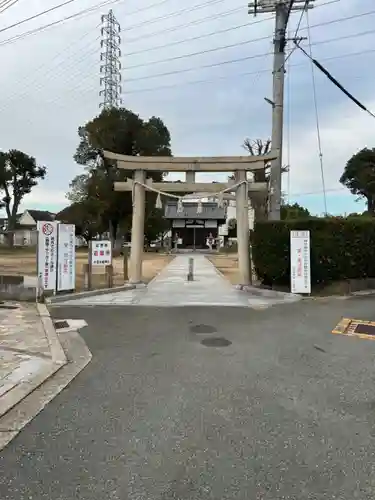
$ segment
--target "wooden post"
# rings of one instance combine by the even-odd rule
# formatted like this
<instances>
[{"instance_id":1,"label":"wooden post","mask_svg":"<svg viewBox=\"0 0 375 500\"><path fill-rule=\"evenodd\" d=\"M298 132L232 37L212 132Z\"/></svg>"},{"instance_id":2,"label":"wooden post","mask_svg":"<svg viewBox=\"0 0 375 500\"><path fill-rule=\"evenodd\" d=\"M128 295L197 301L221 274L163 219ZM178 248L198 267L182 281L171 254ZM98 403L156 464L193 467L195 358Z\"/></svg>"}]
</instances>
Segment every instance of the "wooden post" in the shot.
<instances>
[{"instance_id":1,"label":"wooden post","mask_svg":"<svg viewBox=\"0 0 375 500\"><path fill-rule=\"evenodd\" d=\"M128 282L129 278L128 268L128 264L129 252L127 247L124 247L123 250L123 275L124 283Z\"/></svg>"},{"instance_id":2,"label":"wooden post","mask_svg":"<svg viewBox=\"0 0 375 500\"><path fill-rule=\"evenodd\" d=\"M107 265L105 266L105 270L106 278L107 288L112 288L113 286L113 265Z\"/></svg>"},{"instance_id":3,"label":"wooden post","mask_svg":"<svg viewBox=\"0 0 375 500\"><path fill-rule=\"evenodd\" d=\"M87 263L83 264L84 286L84 289L87 290L91 290L92 288L92 276L91 267L89 263Z\"/></svg>"},{"instance_id":4,"label":"wooden post","mask_svg":"<svg viewBox=\"0 0 375 500\"><path fill-rule=\"evenodd\" d=\"M85 290L92 290L92 243L90 240L89 244L88 253L88 263L83 265L84 275Z\"/></svg>"}]
</instances>

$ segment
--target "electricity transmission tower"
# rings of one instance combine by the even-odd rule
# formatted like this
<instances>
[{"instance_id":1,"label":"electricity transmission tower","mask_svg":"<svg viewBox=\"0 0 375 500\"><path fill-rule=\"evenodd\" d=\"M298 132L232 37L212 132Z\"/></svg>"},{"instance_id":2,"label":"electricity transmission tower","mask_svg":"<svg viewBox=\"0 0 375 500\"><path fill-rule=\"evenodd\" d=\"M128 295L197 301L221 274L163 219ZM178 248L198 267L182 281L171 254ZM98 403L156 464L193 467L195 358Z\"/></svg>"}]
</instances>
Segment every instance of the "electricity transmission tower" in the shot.
<instances>
[{"instance_id":1,"label":"electricity transmission tower","mask_svg":"<svg viewBox=\"0 0 375 500\"><path fill-rule=\"evenodd\" d=\"M100 107L107 108L119 107L122 102L120 97L122 92L121 83L121 61L120 63L121 52L120 48L121 42L120 34L121 28L111 9L108 14L101 17L102 26L101 31L101 51L100 59L101 63L100 70L101 75L100 82L102 89L99 93L101 100Z\"/></svg>"},{"instance_id":2,"label":"electricity transmission tower","mask_svg":"<svg viewBox=\"0 0 375 500\"><path fill-rule=\"evenodd\" d=\"M248 4L249 9L248 13L253 15L275 12L274 56L273 67L273 95L272 100L265 98L272 106L272 149L278 150L279 154L278 158L271 163L269 203L269 220L280 220L282 165L283 128L284 94L285 66L286 59L285 54L286 45L289 40L287 37L287 31L290 14L295 11L304 11L312 8L314 0L256 0ZM299 24L292 40L296 40Z\"/></svg>"}]
</instances>

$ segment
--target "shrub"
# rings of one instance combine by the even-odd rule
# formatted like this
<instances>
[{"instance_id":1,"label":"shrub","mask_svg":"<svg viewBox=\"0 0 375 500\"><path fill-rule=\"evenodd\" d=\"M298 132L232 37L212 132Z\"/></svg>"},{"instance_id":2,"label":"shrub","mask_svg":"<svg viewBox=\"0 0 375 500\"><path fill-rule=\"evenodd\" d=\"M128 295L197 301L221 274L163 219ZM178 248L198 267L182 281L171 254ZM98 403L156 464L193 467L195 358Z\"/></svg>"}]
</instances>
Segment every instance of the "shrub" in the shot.
<instances>
[{"instance_id":1,"label":"shrub","mask_svg":"<svg viewBox=\"0 0 375 500\"><path fill-rule=\"evenodd\" d=\"M375 278L375 219L355 218L347 218L313 218L305 220L268 221L256 223L255 229L251 236L253 261L259 279L264 283L269 285L274 284L285 285L290 283L290 230L310 230L311 279L312 285L323 284L338 280Z\"/></svg>"}]
</instances>

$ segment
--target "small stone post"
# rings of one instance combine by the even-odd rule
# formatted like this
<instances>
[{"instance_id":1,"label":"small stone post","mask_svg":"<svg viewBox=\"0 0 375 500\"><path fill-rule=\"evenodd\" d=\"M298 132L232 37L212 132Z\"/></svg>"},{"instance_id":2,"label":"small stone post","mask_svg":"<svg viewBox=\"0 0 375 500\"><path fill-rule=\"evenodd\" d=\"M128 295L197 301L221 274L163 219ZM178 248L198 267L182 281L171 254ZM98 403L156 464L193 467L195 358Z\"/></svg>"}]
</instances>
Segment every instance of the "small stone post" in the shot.
<instances>
[{"instance_id":1,"label":"small stone post","mask_svg":"<svg viewBox=\"0 0 375 500\"><path fill-rule=\"evenodd\" d=\"M124 283L128 282L129 278L128 267L128 262L129 252L127 247L123 248L123 275Z\"/></svg>"},{"instance_id":2,"label":"small stone post","mask_svg":"<svg viewBox=\"0 0 375 500\"><path fill-rule=\"evenodd\" d=\"M187 280L189 281L193 281L194 279L194 260L193 258L189 258L188 269Z\"/></svg>"},{"instance_id":3,"label":"small stone post","mask_svg":"<svg viewBox=\"0 0 375 500\"><path fill-rule=\"evenodd\" d=\"M105 271L107 288L112 288L113 286L113 273L114 275L113 269L113 265L111 264L105 266Z\"/></svg>"}]
</instances>

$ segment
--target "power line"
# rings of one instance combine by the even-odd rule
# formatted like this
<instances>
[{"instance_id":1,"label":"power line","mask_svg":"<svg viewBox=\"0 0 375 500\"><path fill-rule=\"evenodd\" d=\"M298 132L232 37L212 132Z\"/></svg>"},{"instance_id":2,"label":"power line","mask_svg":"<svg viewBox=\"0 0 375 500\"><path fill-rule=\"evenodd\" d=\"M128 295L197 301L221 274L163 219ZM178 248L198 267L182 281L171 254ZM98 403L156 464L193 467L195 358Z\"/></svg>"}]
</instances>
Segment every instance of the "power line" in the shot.
<instances>
[{"instance_id":1,"label":"power line","mask_svg":"<svg viewBox=\"0 0 375 500\"><path fill-rule=\"evenodd\" d=\"M368 109L357 99L342 86L338 80L334 78L326 68L319 63L316 59L311 57L297 42L295 42L298 47L313 63L320 71L324 73L331 82L337 87L351 100L359 107L366 112L375 119L375 114Z\"/></svg>"},{"instance_id":2,"label":"power line","mask_svg":"<svg viewBox=\"0 0 375 500\"><path fill-rule=\"evenodd\" d=\"M317 139L319 161L323 193L324 212L327 216L327 200L325 186L325 179L323 157L320 129L320 124L318 108L316 87L315 74L314 67L312 59L312 48L311 35L309 21L309 13L306 11L306 15L308 34L309 52L311 60L311 72L313 92L313 96L315 116L316 123Z\"/></svg>"},{"instance_id":3,"label":"power line","mask_svg":"<svg viewBox=\"0 0 375 500\"><path fill-rule=\"evenodd\" d=\"M5 0L0 6L0 7L2 10L0 12L1 13L5 12L7 10L18 2L18 0Z\"/></svg>"},{"instance_id":4,"label":"power line","mask_svg":"<svg viewBox=\"0 0 375 500\"><path fill-rule=\"evenodd\" d=\"M250 27L254 25L259 24L272 19L271 17L266 19L260 19L254 22L247 23L228 28L214 31L207 34L200 35L192 37L186 38L182 40L175 41L161 45L156 46L152 46L147 48L135 51L128 53L124 53L125 58L126 57L146 52L148 52L173 46L190 41L194 41L213 36L220 34L226 33L245 27Z\"/></svg>"},{"instance_id":5,"label":"power line","mask_svg":"<svg viewBox=\"0 0 375 500\"><path fill-rule=\"evenodd\" d=\"M197 10L226 1L227 0L209 0L202 3L203 4L198 4L193 6L178 10L168 14L150 19L137 24L135 24L130 27L125 31L130 31L143 26L156 23L174 17L179 16L185 13L190 13Z\"/></svg>"},{"instance_id":6,"label":"power line","mask_svg":"<svg viewBox=\"0 0 375 500\"><path fill-rule=\"evenodd\" d=\"M267 52L269 53L258 54L230 60L214 63L207 64L193 67L180 69L162 73L158 73L153 75L149 75L142 77L133 78L127 79L127 82L144 80L147 79L155 78L163 76L168 76L172 75L179 74L200 69L204 69L216 67L234 63L246 61L258 58L267 56L272 55L272 52Z\"/></svg>"},{"instance_id":7,"label":"power line","mask_svg":"<svg viewBox=\"0 0 375 500\"><path fill-rule=\"evenodd\" d=\"M159 60L142 63L136 65L128 66L123 68L124 70L128 70L162 63L174 61L205 54L215 52L221 50L238 47L261 41L270 40L272 37L266 36L255 39L252 39L239 42L232 44L221 46L216 47L204 50L163 59ZM375 30L366 30L368 31L348 35L344 35L333 39L324 40L316 42L314 45L317 45L331 42L332 41L336 41L345 40L350 38L354 38L374 33Z\"/></svg>"},{"instance_id":8,"label":"power line","mask_svg":"<svg viewBox=\"0 0 375 500\"><path fill-rule=\"evenodd\" d=\"M146 33L143 35L133 38L126 39L126 44L133 43L140 40L143 40L168 33L181 30L189 27L196 26L203 23L223 18L239 12L243 10L241 6L240 8L231 9L231 10L220 13L214 16L210 15L202 18L175 26L163 30L155 31L157 32ZM259 22L264 22L268 20L272 20L272 17L262 20Z\"/></svg>"},{"instance_id":9,"label":"power line","mask_svg":"<svg viewBox=\"0 0 375 500\"><path fill-rule=\"evenodd\" d=\"M196 70L199 69L205 69L234 63L246 61L257 58L272 55L271 51L266 53L258 54L247 56L240 58L207 64L192 67L188 68L184 68L177 70L173 70L166 72L149 75L133 78L127 79L127 82L135 81L146 80L158 77L174 75ZM341 37L316 42L312 45L317 45L326 43L330 43L334 41L341 40L355 36L361 36L358 33L354 35L348 35ZM365 33L367 34L370 32L366 31ZM145 63L146 67L149 64ZM123 69L129 69L128 67Z\"/></svg>"},{"instance_id":10,"label":"power line","mask_svg":"<svg viewBox=\"0 0 375 500\"><path fill-rule=\"evenodd\" d=\"M34 15L17 22L4 28L0 29L0 33L2 33L8 30L21 25L32 20L34 20L44 15L59 9L65 6L77 1L78 0L66 0L66 1L53 7L38 13Z\"/></svg>"},{"instance_id":11,"label":"power line","mask_svg":"<svg viewBox=\"0 0 375 500\"><path fill-rule=\"evenodd\" d=\"M189 37L181 40L175 41L170 42L162 45L154 46L149 47L128 53L123 53L126 57L169 47L181 44L190 41L194 41L213 36L226 33L246 27L249 27L272 20L274 18L270 17L246 23L223 29L192 37ZM361 14L342 18L331 21L319 23L311 26L311 29L318 27L324 26L333 22L340 22L348 20L351 20L355 18L370 15L367 11L365 14ZM181 28L189 25L183 25L178 27ZM208 20L209 19L216 19L209 16ZM319 6L321 7L328 4L324 4ZM375 10L374 10L369 13L375 13ZM271 39L273 37L266 37ZM157 34L161 33L165 33L164 31ZM149 35L145 38L147 38L151 35ZM127 44L129 41L127 39ZM139 39L144 38L140 37Z\"/></svg>"},{"instance_id":12,"label":"power line","mask_svg":"<svg viewBox=\"0 0 375 500\"><path fill-rule=\"evenodd\" d=\"M206 83L213 83L219 80L225 80L235 78L243 77L260 74L269 74L269 69L267 68L255 71L238 73L222 76L218 76L214 78L208 79L204 79L192 81L186 81L179 83L168 84L155 87L151 87L142 89L136 89L123 92L126 94L141 93L174 88L189 85L201 84ZM328 61L337 60L348 57L357 57L369 54L370 53L375 53L375 49L367 49L369 50L352 53L339 55L326 58L322 59L324 61ZM304 63L299 63L297 64L290 64L290 67L304 66Z\"/></svg>"},{"instance_id":13,"label":"power line","mask_svg":"<svg viewBox=\"0 0 375 500\"><path fill-rule=\"evenodd\" d=\"M241 46L260 41L269 40L270 36L265 36L260 38L247 40L223 46L216 47L196 52L172 57L160 60L152 61L147 63L143 63L131 66L124 67L123 69L126 70L163 63L178 60L189 57L215 52L219 50L225 50L223 49L233 48Z\"/></svg>"},{"instance_id":14,"label":"power line","mask_svg":"<svg viewBox=\"0 0 375 500\"><path fill-rule=\"evenodd\" d=\"M296 39L297 39L298 33L300 29L302 21L304 15L308 10L310 2L310 0L305 0L305 2L298 22L296 28L295 33L293 38Z\"/></svg>"},{"instance_id":15,"label":"power line","mask_svg":"<svg viewBox=\"0 0 375 500\"><path fill-rule=\"evenodd\" d=\"M95 6L84 9L74 14L67 16L63 18L28 31L24 32L4 40L0 40L0 46L4 46L10 44L27 37L41 32L49 28L60 25L67 21L71 20L76 19L84 15L89 15L106 6L116 3L126 1L124 0L107 0Z\"/></svg>"},{"instance_id":16,"label":"power line","mask_svg":"<svg viewBox=\"0 0 375 500\"><path fill-rule=\"evenodd\" d=\"M76 2L78 0L66 0L66 1L57 5L53 7L42 11L38 13L27 18L25 18L15 23L4 28L0 29L0 33L7 31L10 29L17 27L23 24L36 19L42 16L52 12L72 3ZM126 14L127 16L138 13L148 10L153 7L161 5L171 0L162 0L146 7L141 8ZM111 3L115 3L117 1L115 0L110 1L106 0L106 1L102 3L97 6L93 6L89 9L97 8L101 8ZM84 9L85 12L87 9Z\"/></svg>"},{"instance_id":17,"label":"power line","mask_svg":"<svg viewBox=\"0 0 375 500\"><path fill-rule=\"evenodd\" d=\"M183 29L210 21L220 19L231 15L243 11L243 7L237 7L237 8L226 11L213 16L211 15L186 23L180 24L180 25L150 33L146 33L140 36L133 38L126 39L126 44L132 43L140 40L144 40L150 38L160 35L164 35L171 32L178 31ZM273 16L264 18L256 22L244 24L243 26L250 25L273 20ZM335 3L340 0L330 0L326 2L315 7L317 8L323 7Z\"/></svg>"},{"instance_id":18,"label":"power line","mask_svg":"<svg viewBox=\"0 0 375 500\"><path fill-rule=\"evenodd\" d=\"M30 36L42 32L47 29L63 24L64 22L78 18L85 14L89 15L94 12L106 6L120 2L121 3L126 0L105 0L99 4L82 10L72 15L67 16L54 22L48 23L37 28L27 31L4 40L0 41L0 46L11 44ZM138 37L126 40L126 44L133 42L146 39L151 37L186 28L187 27L200 24L207 21L211 21L217 19L236 13L243 10L242 6L219 14L215 16L210 15L204 18L163 30L151 33L147 33ZM161 0L163 1L128 13L127 16L143 11L155 6L163 3L168 0ZM337 1L338 0L332 0L318 6L321 7L328 5ZM149 23L149 21L145 21L136 25L139 27ZM260 20L264 22L272 19L272 17ZM134 26L124 31L127 31L134 28ZM20 20L21 24L27 20ZM178 15L174 11L173 16ZM11 27L7 27L4 29L8 29ZM200 9L202 4L199 4ZM213 0L216 2L220 0Z\"/></svg>"},{"instance_id":19,"label":"power line","mask_svg":"<svg viewBox=\"0 0 375 500\"><path fill-rule=\"evenodd\" d=\"M314 195L318 195L322 194L322 190L316 190L318 191L303 192L295 193L291 193L291 198L299 197L304 196ZM349 191L345 188L332 188L330 189L326 189L325 193L334 192L340 192L344 191L348 192Z\"/></svg>"}]
</instances>

